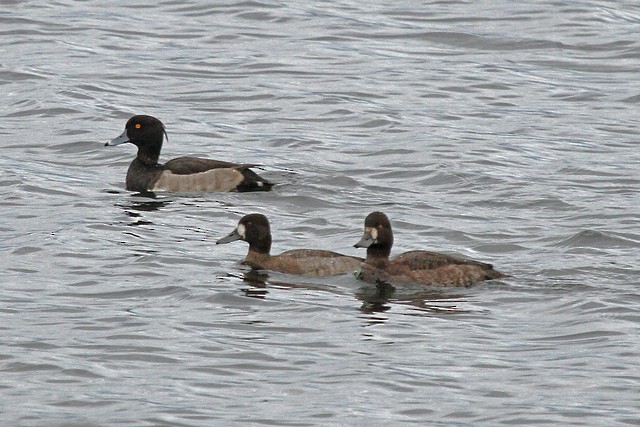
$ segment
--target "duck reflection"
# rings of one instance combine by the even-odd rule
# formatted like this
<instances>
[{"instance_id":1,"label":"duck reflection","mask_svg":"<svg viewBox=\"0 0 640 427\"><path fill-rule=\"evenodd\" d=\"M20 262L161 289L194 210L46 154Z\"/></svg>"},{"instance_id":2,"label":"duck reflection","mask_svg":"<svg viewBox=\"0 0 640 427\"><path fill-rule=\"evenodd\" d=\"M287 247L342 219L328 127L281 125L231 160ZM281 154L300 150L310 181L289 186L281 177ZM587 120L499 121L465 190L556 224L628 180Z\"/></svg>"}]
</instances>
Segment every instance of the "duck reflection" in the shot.
<instances>
[{"instance_id":1,"label":"duck reflection","mask_svg":"<svg viewBox=\"0 0 640 427\"><path fill-rule=\"evenodd\" d=\"M241 276L241 280L251 286L242 288L241 287L241 291L248 297L261 299L265 299L269 292L267 288L268 274L261 272L261 271L252 269Z\"/></svg>"},{"instance_id":2,"label":"duck reflection","mask_svg":"<svg viewBox=\"0 0 640 427\"><path fill-rule=\"evenodd\" d=\"M445 289L403 288L397 288L387 283L378 283L375 285L366 285L358 289L355 294L358 299L362 301L360 311L365 314L383 313L393 308L398 305L407 306L415 310L410 314L420 315L429 314L456 313L462 313L466 311L459 306L465 302L463 294L452 294L449 288ZM375 317L370 319L374 323L379 323L386 318Z\"/></svg>"},{"instance_id":3,"label":"duck reflection","mask_svg":"<svg viewBox=\"0 0 640 427\"><path fill-rule=\"evenodd\" d=\"M126 225L135 227L145 225L152 225L153 222L143 219L143 214L146 212L151 212L160 210L170 204L173 200L165 199L158 199L156 193L137 193L133 195L131 200L124 203L117 203L116 205L124 210L125 214L135 220Z\"/></svg>"},{"instance_id":4,"label":"duck reflection","mask_svg":"<svg viewBox=\"0 0 640 427\"><path fill-rule=\"evenodd\" d=\"M381 313L389 310L391 306L389 302L395 292L395 288L391 285L386 283L380 283L373 286L363 286L356 291L356 296L362 303L360 311L366 314Z\"/></svg>"},{"instance_id":5,"label":"duck reflection","mask_svg":"<svg viewBox=\"0 0 640 427\"><path fill-rule=\"evenodd\" d=\"M241 288L241 290L246 296L254 298L265 299L269 293L269 288L280 289L304 289L318 291L328 291L328 289L320 285L316 286L309 283L295 283L270 280L269 275L264 270L252 269L240 275L230 274L228 276L240 278L242 281L251 286Z\"/></svg>"},{"instance_id":6,"label":"duck reflection","mask_svg":"<svg viewBox=\"0 0 640 427\"><path fill-rule=\"evenodd\" d=\"M366 314L369 323L383 323L387 320L387 316L380 316L381 313L404 308L410 308L409 312L403 313L418 316L451 313L464 313L469 311L460 307L466 302L463 294L451 292L451 288L434 289L395 287L387 283L379 283L375 285L366 284L357 288L354 293L355 298L361 302L359 309L361 313ZM333 286L309 283L297 283L272 280L265 270L252 269L240 274L229 274L229 276L237 278L247 285L240 289L245 296L253 298L266 299L270 292L269 289L300 289L325 292L342 293Z\"/></svg>"}]
</instances>

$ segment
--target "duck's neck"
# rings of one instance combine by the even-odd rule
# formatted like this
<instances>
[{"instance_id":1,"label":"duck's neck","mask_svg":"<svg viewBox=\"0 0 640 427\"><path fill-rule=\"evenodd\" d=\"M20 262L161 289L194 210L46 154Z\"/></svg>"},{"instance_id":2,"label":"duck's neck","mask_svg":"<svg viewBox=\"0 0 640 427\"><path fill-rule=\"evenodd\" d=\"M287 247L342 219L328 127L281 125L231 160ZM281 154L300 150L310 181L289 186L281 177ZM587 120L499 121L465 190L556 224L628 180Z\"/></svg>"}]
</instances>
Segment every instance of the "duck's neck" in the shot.
<instances>
[{"instance_id":1,"label":"duck's neck","mask_svg":"<svg viewBox=\"0 0 640 427\"><path fill-rule=\"evenodd\" d=\"M259 231L257 235L249 236L248 240L249 246L249 252L255 252L261 254L269 255L272 243L272 239L269 230L263 230Z\"/></svg>"},{"instance_id":2,"label":"duck's neck","mask_svg":"<svg viewBox=\"0 0 640 427\"><path fill-rule=\"evenodd\" d=\"M267 261L271 258L270 254L267 252L257 251L250 248L247 255L244 260L243 263L250 266L254 268L260 268L264 266Z\"/></svg>"},{"instance_id":3,"label":"duck's neck","mask_svg":"<svg viewBox=\"0 0 640 427\"><path fill-rule=\"evenodd\" d=\"M147 147L141 146L143 147L138 147L137 159L144 164L150 166L156 166L158 163L160 153L160 149L153 147Z\"/></svg>"},{"instance_id":4,"label":"duck's neck","mask_svg":"<svg viewBox=\"0 0 640 427\"><path fill-rule=\"evenodd\" d=\"M365 262L370 265L378 267L384 266L389 263L390 247L385 247L377 245L371 245L367 250L367 254Z\"/></svg>"}]
</instances>

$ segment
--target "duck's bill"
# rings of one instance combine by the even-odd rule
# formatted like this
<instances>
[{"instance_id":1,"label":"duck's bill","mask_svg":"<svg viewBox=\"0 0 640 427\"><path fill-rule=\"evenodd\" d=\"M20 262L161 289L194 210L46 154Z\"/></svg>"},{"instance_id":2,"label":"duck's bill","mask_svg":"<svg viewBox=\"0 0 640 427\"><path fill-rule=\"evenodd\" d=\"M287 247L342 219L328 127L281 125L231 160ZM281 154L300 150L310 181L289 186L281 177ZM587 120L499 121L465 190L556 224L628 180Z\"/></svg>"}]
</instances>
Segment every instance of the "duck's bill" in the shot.
<instances>
[{"instance_id":1,"label":"duck's bill","mask_svg":"<svg viewBox=\"0 0 640 427\"><path fill-rule=\"evenodd\" d=\"M369 232L365 232L362 237L360 241L355 244L354 243L354 247L359 248L367 248L373 244L375 240Z\"/></svg>"},{"instance_id":2,"label":"duck's bill","mask_svg":"<svg viewBox=\"0 0 640 427\"><path fill-rule=\"evenodd\" d=\"M216 244L223 244L228 243L242 239L242 236L238 233L237 229L232 232L226 236L216 241Z\"/></svg>"},{"instance_id":3,"label":"duck's bill","mask_svg":"<svg viewBox=\"0 0 640 427\"><path fill-rule=\"evenodd\" d=\"M114 146L129 142L130 142L129 138L127 134L126 129L121 135L113 139L105 144L105 146Z\"/></svg>"}]
</instances>

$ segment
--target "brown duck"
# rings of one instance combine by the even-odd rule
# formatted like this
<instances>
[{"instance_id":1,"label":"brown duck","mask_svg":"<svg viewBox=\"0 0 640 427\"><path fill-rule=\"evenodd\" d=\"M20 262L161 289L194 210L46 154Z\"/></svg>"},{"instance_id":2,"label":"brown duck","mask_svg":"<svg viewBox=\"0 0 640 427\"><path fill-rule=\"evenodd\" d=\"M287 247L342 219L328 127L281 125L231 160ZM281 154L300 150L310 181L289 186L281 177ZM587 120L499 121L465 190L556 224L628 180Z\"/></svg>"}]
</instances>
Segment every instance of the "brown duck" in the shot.
<instances>
[{"instance_id":1,"label":"brown duck","mask_svg":"<svg viewBox=\"0 0 640 427\"><path fill-rule=\"evenodd\" d=\"M363 238L353 246L367 248L367 254L366 259L360 270L356 275L361 280L372 283L410 283L428 285L455 286L468 286L480 281L500 278L506 276L496 270L489 264L445 254L421 250L406 252L390 260L389 257L393 243L393 235L391 225L387 216L381 212L373 212L366 217Z\"/></svg>"},{"instance_id":2,"label":"brown duck","mask_svg":"<svg viewBox=\"0 0 640 427\"><path fill-rule=\"evenodd\" d=\"M228 235L218 240L215 244L222 244L240 240L249 243L249 250L242 263L256 269L270 270L285 273L310 276L325 276L341 274L356 271L362 263L363 259L325 250L311 249L290 250L277 255L270 255L272 239L268 218L261 214L250 214L241 218L236 228Z\"/></svg>"},{"instance_id":3,"label":"brown duck","mask_svg":"<svg viewBox=\"0 0 640 427\"><path fill-rule=\"evenodd\" d=\"M104 145L110 146L131 143L138 147L137 155L130 165L126 177L126 190L142 192L156 191L189 192L268 191L274 185L258 175L250 169L254 165L233 163L224 161L193 157L181 157L171 160L164 164L158 163L161 150L166 131L161 121L154 117L146 115L137 115L129 119L122 134Z\"/></svg>"}]
</instances>

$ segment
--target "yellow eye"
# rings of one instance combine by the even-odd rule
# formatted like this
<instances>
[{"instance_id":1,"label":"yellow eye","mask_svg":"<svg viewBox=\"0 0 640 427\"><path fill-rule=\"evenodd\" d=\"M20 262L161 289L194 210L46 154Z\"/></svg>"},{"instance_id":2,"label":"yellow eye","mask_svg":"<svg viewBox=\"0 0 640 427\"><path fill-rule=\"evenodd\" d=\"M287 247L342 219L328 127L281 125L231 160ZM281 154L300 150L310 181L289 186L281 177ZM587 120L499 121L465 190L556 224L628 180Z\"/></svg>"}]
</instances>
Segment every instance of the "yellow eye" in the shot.
<instances>
[{"instance_id":1,"label":"yellow eye","mask_svg":"<svg viewBox=\"0 0 640 427\"><path fill-rule=\"evenodd\" d=\"M135 126L136 129L140 129L141 128L141 124L137 123Z\"/></svg>"}]
</instances>

